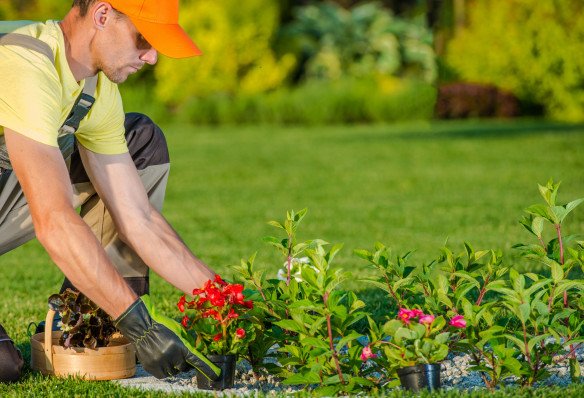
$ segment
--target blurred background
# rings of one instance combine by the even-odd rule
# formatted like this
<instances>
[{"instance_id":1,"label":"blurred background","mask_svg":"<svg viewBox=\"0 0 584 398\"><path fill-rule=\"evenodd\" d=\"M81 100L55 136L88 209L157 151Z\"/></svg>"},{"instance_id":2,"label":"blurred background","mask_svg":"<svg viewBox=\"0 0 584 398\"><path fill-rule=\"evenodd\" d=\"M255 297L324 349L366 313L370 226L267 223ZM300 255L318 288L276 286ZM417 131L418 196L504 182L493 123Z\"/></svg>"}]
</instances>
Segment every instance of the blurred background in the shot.
<instances>
[{"instance_id":1,"label":"blurred background","mask_svg":"<svg viewBox=\"0 0 584 398\"><path fill-rule=\"evenodd\" d=\"M141 109L158 121L177 120L200 124L312 124L388 122L440 118L540 116L553 120L575 122L584 121L584 59L581 55L584 32L584 2L580 0L387 0L377 1L333 0L325 1L289 0L181 0L181 22L205 54L201 57L177 61L162 57L155 67L146 68L121 87L127 110ZM70 0L1 0L0 19L59 19L70 7Z\"/></svg>"}]
</instances>

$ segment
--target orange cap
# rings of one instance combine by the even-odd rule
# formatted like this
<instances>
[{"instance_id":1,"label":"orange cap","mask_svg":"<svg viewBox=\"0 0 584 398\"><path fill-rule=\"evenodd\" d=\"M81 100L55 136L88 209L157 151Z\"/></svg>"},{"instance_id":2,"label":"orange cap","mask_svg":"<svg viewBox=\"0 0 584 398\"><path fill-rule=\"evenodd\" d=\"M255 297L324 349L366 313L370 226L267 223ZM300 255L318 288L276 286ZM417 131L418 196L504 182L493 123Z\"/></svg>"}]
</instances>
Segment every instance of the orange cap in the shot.
<instances>
[{"instance_id":1,"label":"orange cap","mask_svg":"<svg viewBox=\"0 0 584 398\"><path fill-rule=\"evenodd\" d=\"M174 58L183 58L200 55L202 54L197 46L178 23L179 9L179 0L106 0L117 10L129 17L137 29L148 42L158 51L164 55Z\"/></svg>"}]
</instances>

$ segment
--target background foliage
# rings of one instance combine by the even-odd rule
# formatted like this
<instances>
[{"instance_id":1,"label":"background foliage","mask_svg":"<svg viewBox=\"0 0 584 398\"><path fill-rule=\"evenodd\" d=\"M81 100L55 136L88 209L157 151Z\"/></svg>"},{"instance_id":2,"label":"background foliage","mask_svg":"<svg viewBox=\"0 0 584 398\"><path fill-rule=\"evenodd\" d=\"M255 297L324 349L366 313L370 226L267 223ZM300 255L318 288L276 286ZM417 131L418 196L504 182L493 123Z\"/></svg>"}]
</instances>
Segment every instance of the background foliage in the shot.
<instances>
[{"instance_id":1,"label":"background foliage","mask_svg":"<svg viewBox=\"0 0 584 398\"><path fill-rule=\"evenodd\" d=\"M469 2L467 25L458 31L448 46L446 61L462 79L484 83L490 83L509 90L522 99L543 105L547 116L557 119L573 121L584 121L584 59L581 55L584 30L584 3L579 0L545 1L529 0L512 0L506 1L483 0Z\"/></svg>"}]
</instances>

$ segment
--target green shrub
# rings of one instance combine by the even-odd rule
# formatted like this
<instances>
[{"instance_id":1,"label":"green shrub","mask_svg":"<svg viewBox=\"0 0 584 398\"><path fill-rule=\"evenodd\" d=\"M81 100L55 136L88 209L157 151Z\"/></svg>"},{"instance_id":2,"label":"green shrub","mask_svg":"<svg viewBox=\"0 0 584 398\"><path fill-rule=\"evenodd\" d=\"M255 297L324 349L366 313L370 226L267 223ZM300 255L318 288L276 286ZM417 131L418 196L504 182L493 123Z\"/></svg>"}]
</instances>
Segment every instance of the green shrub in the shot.
<instances>
[{"instance_id":1,"label":"green shrub","mask_svg":"<svg viewBox=\"0 0 584 398\"><path fill-rule=\"evenodd\" d=\"M467 27L460 30L449 44L446 57L447 64L451 67L465 80L481 83L489 83L511 91L521 99L542 104L548 117L569 121L584 121L584 60L581 56L584 27L584 4L579 0L549 1L525 0L514 0L504 1L484 0L473 2L469 10L469 22Z\"/></svg>"},{"instance_id":2,"label":"green shrub","mask_svg":"<svg viewBox=\"0 0 584 398\"><path fill-rule=\"evenodd\" d=\"M299 59L303 59L300 74L307 79L336 79L347 76L361 78L379 74L420 78L428 82L434 81L436 74L435 56L432 45L432 34L423 21L414 20L408 21L396 17L378 3L366 3L357 5L348 10L336 4L327 2L313 4L297 8L295 20L282 30L281 45L294 51Z\"/></svg>"},{"instance_id":3,"label":"green shrub","mask_svg":"<svg viewBox=\"0 0 584 398\"><path fill-rule=\"evenodd\" d=\"M44 21L48 19L58 19L64 16L71 7L72 1L38 0L3 0L0 4L0 20L16 20L20 19Z\"/></svg>"},{"instance_id":4,"label":"green shrub","mask_svg":"<svg viewBox=\"0 0 584 398\"><path fill-rule=\"evenodd\" d=\"M279 87L287 77L295 62L294 56L287 54L277 60L270 47L271 42L279 23L279 7L277 2L266 0L223 0L221 1L182 1L181 6L181 21L184 28L200 47L203 52L203 56L181 60L161 58L155 72L159 82L156 87L157 94L164 103L175 104L194 96L201 97L218 93L230 95L259 93Z\"/></svg>"},{"instance_id":5,"label":"green shrub","mask_svg":"<svg viewBox=\"0 0 584 398\"><path fill-rule=\"evenodd\" d=\"M300 124L307 125L380 122L391 122L403 120L415 120L428 119L432 117L436 94L435 88L429 84L414 80L402 80L388 77L382 79L372 80L343 79L331 82L319 81L311 81L294 88L283 88L273 92L261 94L243 94L233 97L225 95L215 95L204 98L193 98L177 111L180 120L200 124L251 124L255 123L278 124Z\"/></svg>"}]
</instances>

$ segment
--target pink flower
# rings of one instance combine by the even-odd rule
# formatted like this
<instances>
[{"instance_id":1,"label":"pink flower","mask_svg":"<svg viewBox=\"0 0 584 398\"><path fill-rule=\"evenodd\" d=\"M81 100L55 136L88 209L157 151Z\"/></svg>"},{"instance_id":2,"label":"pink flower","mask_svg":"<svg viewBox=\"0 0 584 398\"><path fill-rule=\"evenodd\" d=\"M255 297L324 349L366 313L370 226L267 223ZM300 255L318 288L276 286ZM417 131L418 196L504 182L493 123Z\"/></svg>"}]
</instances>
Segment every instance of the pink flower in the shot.
<instances>
[{"instance_id":1,"label":"pink flower","mask_svg":"<svg viewBox=\"0 0 584 398\"><path fill-rule=\"evenodd\" d=\"M413 312L411 310L403 308L400 308L398 314L398 318L404 322L405 324L409 324L411 319L415 317Z\"/></svg>"},{"instance_id":2,"label":"pink flower","mask_svg":"<svg viewBox=\"0 0 584 398\"><path fill-rule=\"evenodd\" d=\"M373 359L377 357L377 355L372 352L371 348L368 345L363 348L363 349L360 357L363 362L367 361L369 359Z\"/></svg>"},{"instance_id":3,"label":"pink flower","mask_svg":"<svg viewBox=\"0 0 584 398\"><path fill-rule=\"evenodd\" d=\"M465 328L466 326L466 321L462 315L456 315L450 320L449 324L457 328Z\"/></svg>"},{"instance_id":4,"label":"pink flower","mask_svg":"<svg viewBox=\"0 0 584 398\"><path fill-rule=\"evenodd\" d=\"M238 328L236 331L236 337L240 339L243 339L245 337L246 333L244 329L242 328Z\"/></svg>"},{"instance_id":5,"label":"pink flower","mask_svg":"<svg viewBox=\"0 0 584 398\"><path fill-rule=\"evenodd\" d=\"M421 317L425 316L424 315L423 311L422 311L418 309L414 309L410 310L410 311L412 315L412 318Z\"/></svg>"},{"instance_id":6,"label":"pink flower","mask_svg":"<svg viewBox=\"0 0 584 398\"><path fill-rule=\"evenodd\" d=\"M430 314L426 315L422 315L419 319L419 323L423 324L430 325L432 324L435 318L435 316Z\"/></svg>"}]
</instances>

